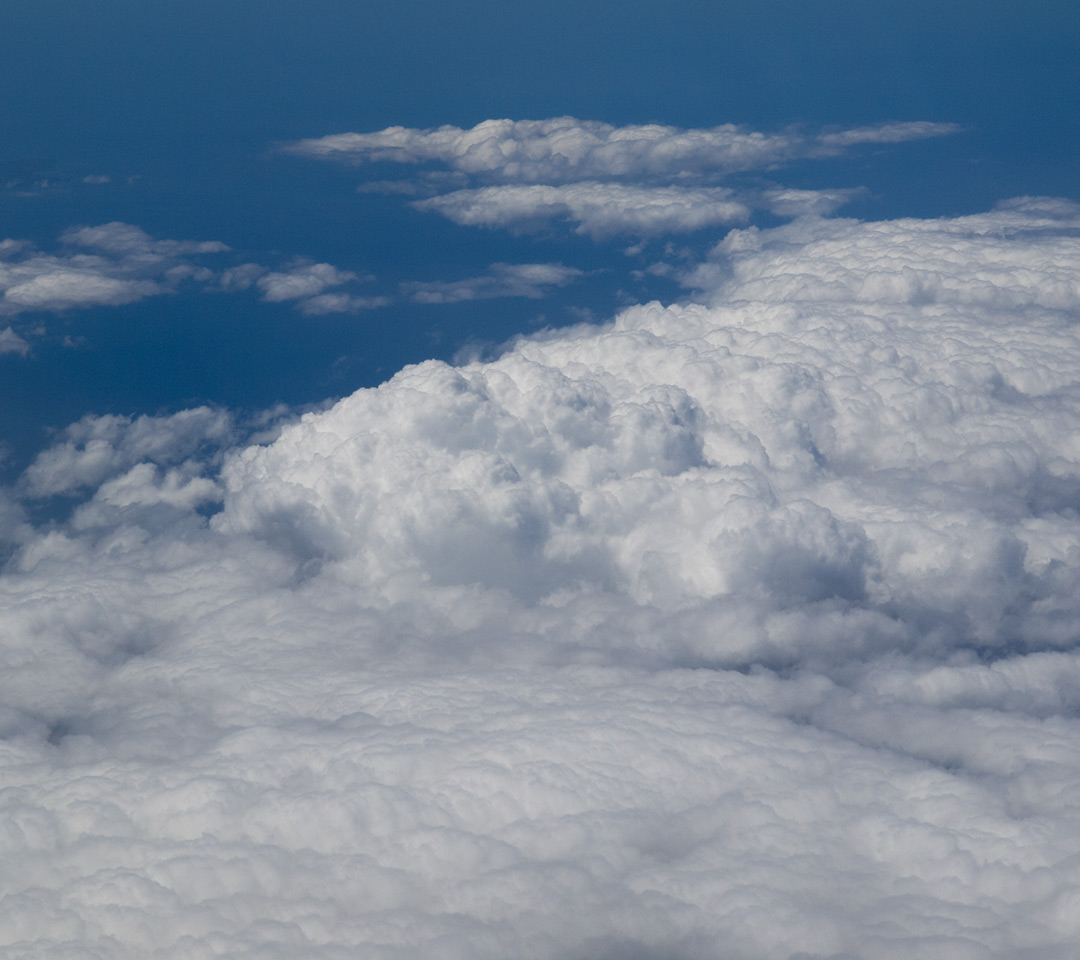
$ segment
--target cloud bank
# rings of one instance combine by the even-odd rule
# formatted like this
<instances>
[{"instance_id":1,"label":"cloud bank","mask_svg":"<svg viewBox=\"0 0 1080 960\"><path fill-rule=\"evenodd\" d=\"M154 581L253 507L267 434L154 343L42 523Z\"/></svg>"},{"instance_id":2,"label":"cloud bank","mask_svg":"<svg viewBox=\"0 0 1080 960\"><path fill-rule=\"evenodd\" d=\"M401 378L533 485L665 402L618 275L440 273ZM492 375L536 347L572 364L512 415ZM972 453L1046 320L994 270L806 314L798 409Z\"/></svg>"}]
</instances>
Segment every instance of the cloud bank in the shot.
<instances>
[{"instance_id":1,"label":"cloud bank","mask_svg":"<svg viewBox=\"0 0 1080 960\"><path fill-rule=\"evenodd\" d=\"M730 124L711 128L685 129L656 124L621 126L561 117L539 121L487 120L470 129L448 126L425 130L396 127L373 133L345 133L285 144L284 151L310 159L349 163L441 164L459 178L480 184L411 203L418 210L439 213L460 224L522 230L554 219L574 222L576 231L598 239L622 233L643 237L664 233L679 233L746 221L755 206L785 216L826 213L850 199L852 190L796 191L780 188L734 191L719 184L739 172L770 170L796 160L836 156L866 144L892 144L957 133L956 124L920 122L897 123L814 133L793 129L769 134ZM409 193L419 188L402 181L376 181L366 187L384 192ZM429 185L439 189L439 180L429 178Z\"/></svg>"},{"instance_id":2,"label":"cloud bank","mask_svg":"<svg viewBox=\"0 0 1080 960\"><path fill-rule=\"evenodd\" d=\"M1080 206L1028 197L978 216L930 221L813 221L733 232L685 281L699 291L688 303L631 307L610 322L524 338L493 363L421 364L291 424L267 445L231 446L228 429L212 411L188 411L177 421L83 421L40 458L8 500L87 486L69 521L42 529L0 509L12 557L0 580L1 639L0 943L11 958L79 957L676 958L1067 960L1080 934L1080 513ZM208 518L200 480L212 485L221 508Z\"/></svg>"}]
</instances>

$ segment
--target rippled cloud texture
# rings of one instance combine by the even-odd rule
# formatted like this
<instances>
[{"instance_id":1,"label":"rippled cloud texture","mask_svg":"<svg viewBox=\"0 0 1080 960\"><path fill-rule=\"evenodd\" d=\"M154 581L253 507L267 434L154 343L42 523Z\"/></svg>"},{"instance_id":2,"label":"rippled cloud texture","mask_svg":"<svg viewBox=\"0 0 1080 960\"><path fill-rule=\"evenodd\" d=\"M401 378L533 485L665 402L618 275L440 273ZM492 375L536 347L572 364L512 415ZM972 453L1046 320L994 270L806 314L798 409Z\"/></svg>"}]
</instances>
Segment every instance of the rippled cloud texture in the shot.
<instances>
[{"instance_id":1,"label":"rippled cloud texture","mask_svg":"<svg viewBox=\"0 0 1080 960\"><path fill-rule=\"evenodd\" d=\"M1020 199L978 216L930 221L802 220L782 228L736 230L683 278L691 302L634 306L610 322L524 338L495 361L456 367L429 361L291 424L265 445L236 445L229 419L205 408L168 418L82 420L43 454L0 505L11 560L0 583L5 616L0 724L0 942L10 958L665 958L1072 959L1080 929L1080 208L1066 201ZM35 528L20 503L84 489L65 523ZM271 275L262 291L300 289ZM567 273L519 281L562 283Z\"/></svg>"}]
</instances>

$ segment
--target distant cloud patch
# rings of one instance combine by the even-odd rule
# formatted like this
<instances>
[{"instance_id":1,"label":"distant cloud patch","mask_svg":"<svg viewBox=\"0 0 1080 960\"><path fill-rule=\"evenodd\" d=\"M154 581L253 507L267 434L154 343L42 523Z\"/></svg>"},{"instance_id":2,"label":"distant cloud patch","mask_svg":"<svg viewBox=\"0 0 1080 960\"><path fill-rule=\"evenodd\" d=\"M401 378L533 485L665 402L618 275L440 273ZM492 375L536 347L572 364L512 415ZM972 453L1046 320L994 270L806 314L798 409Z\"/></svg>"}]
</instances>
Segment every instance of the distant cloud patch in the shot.
<instances>
[{"instance_id":1,"label":"distant cloud patch","mask_svg":"<svg viewBox=\"0 0 1080 960\"><path fill-rule=\"evenodd\" d=\"M227 252L229 248L219 241L195 242L154 239L136 226L116 222L94 227L74 228L61 236L62 252L50 255L37 250L27 243L8 239L0 243L0 314L9 316L28 311L62 311L77 308L130 303L147 297L174 292L183 281L208 282L214 275L213 271L193 258Z\"/></svg>"},{"instance_id":2,"label":"distant cloud patch","mask_svg":"<svg viewBox=\"0 0 1080 960\"><path fill-rule=\"evenodd\" d=\"M251 262L222 267L219 260L232 251L221 241L184 241L154 238L133 224L114 222L91 227L75 227L61 234L59 252L47 253L22 240L0 240L0 316L12 317L29 312L58 312L98 306L117 306L189 288L232 293L256 288L264 302L293 303L301 313L355 312L389 303L387 297L354 295L348 288L375 278L302 258L293 258L275 269ZM0 353L30 353L30 339L41 331L8 327L0 337ZM347 288L327 295L336 288Z\"/></svg>"},{"instance_id":3,"label":"distant cloud patch","mask_svg":"<svg viewBox=\"0 0 1080 960\"><path fill-rule=\"evenodd\" d=\"M922 122L896 123L813 133L793 129L769 134L730 124L711 128L685 129L655 124L622 126L562 117L539 121L488 120L470 129L447 126L425 130L395 127L369 134L346 133L288 143L283 150L306 158L351 163L441 164L475 185L413 202L416 209L438 212L461 224L525 229L547 220L570 220L577 231L599 239L615 234L642 236L687 232L746 220L752 208L762 207L782 216L822 215L852 198L854 191L765 191L722 187L721 182L737 173L770 170L797 160L836 156L866 144L892 144L951 134L961 129L955 124ZM419 183L376 180L360 189L405 193L441 188L426 172Z\"/></svg>"},{"instance_id":4,"label":"distant cloud patch","mask_svg":"<svg viewBox=\"0 0 1080 960\"><path fill-rule=\"evenodd\" d=\"M405 284L402 289L413 302L430 304L458 302L505 297L521 297L535 299L543 298L551 288L566 286L583 275L583 271L557 263L515 264L495 263L485 275L451 282L416 282Z\"/></svg>"},{"instance_id":5,"label":"distant cloud patch","mask_svg":"<svg viewBox=\"0 0 1080 960\"><path fill-rule=\"evenodd\" d=\"M290 265L286 270L266 273L255 281L264 301L277 302L292 300L302 300L316 296L328 288L340 286L359 278L354 272L340 270L327 263L314 263L307 261L300 261Z\"/></svg>"},{"instance_id":6,"label":"distant cloud patch","mask_svg":"<svg viewBox=\"0 0 1080 960\"><path fill-rule=\"evenodd\" d=\"M504 185L465 190L414 202L415 209L437 212L462 225L523 229L555 219L576 223L575 232L598 238L624 233L641 236L692 231L705 227L744 222L750 217L750 207L733 199L733 192L725 188L645 187L587 181L566 185Z\"/></svg>"}]
</instances>

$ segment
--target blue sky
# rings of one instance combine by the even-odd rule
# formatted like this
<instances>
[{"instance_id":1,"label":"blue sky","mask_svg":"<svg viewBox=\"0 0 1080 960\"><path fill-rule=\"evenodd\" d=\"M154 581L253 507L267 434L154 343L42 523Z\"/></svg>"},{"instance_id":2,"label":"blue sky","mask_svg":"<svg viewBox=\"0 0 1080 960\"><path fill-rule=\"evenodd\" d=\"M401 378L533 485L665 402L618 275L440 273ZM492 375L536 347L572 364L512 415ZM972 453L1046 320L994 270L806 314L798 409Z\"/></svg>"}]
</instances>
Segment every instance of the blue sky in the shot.
<instances>
[{"instance_id":1,"label":"blue sky","mask_svg":"<svg viewBox=\"0 0 1080 960\"><path fill-rule=\"evenodd\" d=\"M356 184L373 175L281 155L275 147L293 139L389 127L469 126L489 118L536 119L566 115L616 124L652 122L693 129L734 122L764 132L922 120L962 126L951 136L790 163L778 176L790 186L867 188L843 213L866 218L952 215L983 210L1014 194L1076 196L1078 8L1072 3L801 2L547 3L313 2L79 2L11 0L0 11L0 86L3 90L0 210L4 235L51 251L66 228L117 221L135 224L154 237L225 242L244 260L302 257L373 276L372 295L411 281L452 281L482 273L493 262L564 262L588 276L539 300L510 298L435 307L400 303L362 315L299 320L288 305L187 293L22 320L48 327L29 357L5 356L0 400L6 412L3 441L19 465L44 439L43 428L61 426L86 412L148 412L205 402L245 408L312 403L379 382L404 364L580 317L573 307L603 318L627 301L680 295L672 283L628 279L624 237L598 244L558 228L531 237L457 226L409 209L400 197L355 193ZM720 226L681 239L702 250L724 234Z\"/></svg>"}]
</instances>

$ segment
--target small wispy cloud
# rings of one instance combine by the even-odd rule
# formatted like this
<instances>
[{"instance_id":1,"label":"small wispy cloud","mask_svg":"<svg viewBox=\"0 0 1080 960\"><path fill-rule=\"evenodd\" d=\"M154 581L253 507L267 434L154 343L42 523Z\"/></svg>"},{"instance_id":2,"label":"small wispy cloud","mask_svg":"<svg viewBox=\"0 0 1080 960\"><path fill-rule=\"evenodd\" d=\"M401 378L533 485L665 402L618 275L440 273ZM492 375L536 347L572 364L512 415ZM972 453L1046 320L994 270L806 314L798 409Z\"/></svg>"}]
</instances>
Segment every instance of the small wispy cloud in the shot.
<instances>
[{"instance_id":1,"label":"small wispy cloud","mask_svg":"<svg viewBox=\"0 0 1080 960\"><path fill-rule=\"evenodd\" d=\"M473 300L509 297L542 298L553 288L563 287L584 275L584 271L558 263L542 263L520 264L494 263L484 275L449 282L437 281L407 283L402 285L403 293L414 302L427 304L454 303Z\"/></svg>"}]
</instances>

